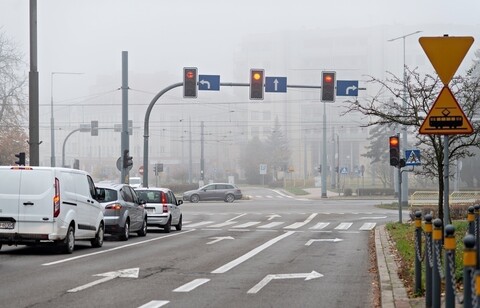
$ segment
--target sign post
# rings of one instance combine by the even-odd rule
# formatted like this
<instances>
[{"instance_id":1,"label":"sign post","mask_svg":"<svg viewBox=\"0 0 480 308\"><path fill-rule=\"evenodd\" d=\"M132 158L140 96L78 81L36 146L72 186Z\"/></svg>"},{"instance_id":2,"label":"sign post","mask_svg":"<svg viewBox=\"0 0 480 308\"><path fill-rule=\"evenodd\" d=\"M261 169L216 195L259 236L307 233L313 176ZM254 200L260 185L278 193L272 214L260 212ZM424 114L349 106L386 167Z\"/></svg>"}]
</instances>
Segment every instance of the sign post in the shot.
<instances>
[{"instance_id":1,"label":"sign post","mask_svg":"<svg viewBox=\"0 0 480 308\"><path fill-rule=\"evenodd\" d=\"M455 98L448 85L474 41L474 37L451 37L445 35L442 37L423 37L419 38L419 42L440 78L444 86L421 126L419 130L419 134L433 134L444 135L444 190L443 194L444 202L444 213L443 222L444 226L450 222L449 207L449 135L460 134L472 134L473 130L472 125Z\"/></svg>"}]
</instances>

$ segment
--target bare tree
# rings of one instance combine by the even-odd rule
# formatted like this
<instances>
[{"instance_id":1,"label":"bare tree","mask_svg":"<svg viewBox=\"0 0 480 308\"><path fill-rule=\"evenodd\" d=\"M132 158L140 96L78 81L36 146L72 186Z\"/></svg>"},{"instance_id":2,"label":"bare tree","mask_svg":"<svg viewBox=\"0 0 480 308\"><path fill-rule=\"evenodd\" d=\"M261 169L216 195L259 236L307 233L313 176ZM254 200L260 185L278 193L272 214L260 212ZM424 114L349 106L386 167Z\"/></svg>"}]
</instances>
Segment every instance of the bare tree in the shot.
<instances>
[{"instance_id":1,"label":"bare tree","mask_svg":"<svg viewBox=\"0 0 480 308\"><path fill-rule=\"evenodd\" d=\"M438 181L439 195L438 210L439 216L443 218L444 164L444 143L441 135L422 135L418 133L419 129L441 90L443 85L437 76L429 75L421 75L417 71L406 68L406 84L404 85L403 78L399 78L390 73L385 81L370 76L368 83L380 87L379 92L374 96L363 101L351 101L344 114L352 112L359 112L368 118L367 126L384 125L393 126L398 125L398 129L406 129L414 146L421 150L422 156L422 168L416 169L415 173ZM449 161L453 162L457 159L474 156L474 150L480 146L480 122L475 118L480 110L480 80L478 72L479 63L477 59L465 76L457 76L450 82L449 87L462 108L466 116L472 124L474 132L470 135L450 135L449 140ZM404 87L407 91L403 96Z\"/></svg>"},{"instance_id":2,"label":"bare tree","mask_svg":"<svg viewBox=\"0 0 480 308\"><path fill-rule=\"evenodd\" d=\"M27 144L26 119L28 119L27 98L26 93L27 79L24 72L26 66L23 60L23 57L12 40L10 40L0 27L0 164L12 164L15 160L14 153L25 152L28 148Z\"/></svg>"}]
</instances>

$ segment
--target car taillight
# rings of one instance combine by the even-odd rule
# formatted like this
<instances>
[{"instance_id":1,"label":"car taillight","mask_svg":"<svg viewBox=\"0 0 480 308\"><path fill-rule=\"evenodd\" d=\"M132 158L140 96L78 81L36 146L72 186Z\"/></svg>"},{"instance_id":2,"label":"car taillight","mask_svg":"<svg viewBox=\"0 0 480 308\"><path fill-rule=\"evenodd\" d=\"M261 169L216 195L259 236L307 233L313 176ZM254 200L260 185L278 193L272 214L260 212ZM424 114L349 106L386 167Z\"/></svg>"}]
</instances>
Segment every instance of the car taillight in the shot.
<instances>
[{"instance_id":1,"label":"car taillight","mask_svg":"<svg viewBox=\"0 0 480 308\"><path fill-rule=\"evenodd\" d=\"M163 213L168 213L168 205L167 204L163 204Z\"/></svg>"},{"instance_id":2,"label":"car taillight","mask_svg":"<svg viewBox=\"0 0 480 308\"><path fill-rule=\"evenodd\" d=\"M122 207L122 205L118 203L114 203L110 204L109 203L106 207L105 205L105 209L118 210L120 210Z\"/></svg>"},{"instance_id":3,"label":"car taillight","mask_svg":"<svg viewBox=\"0 0 480 308\"><path fill-rule=\"evenodd\" d=\"M55 185L54 183L55 193L53 199L53 217L58 217L60 213L60 191L59 182L58 178L55 178Z\"/></svg>"}]
</instances>

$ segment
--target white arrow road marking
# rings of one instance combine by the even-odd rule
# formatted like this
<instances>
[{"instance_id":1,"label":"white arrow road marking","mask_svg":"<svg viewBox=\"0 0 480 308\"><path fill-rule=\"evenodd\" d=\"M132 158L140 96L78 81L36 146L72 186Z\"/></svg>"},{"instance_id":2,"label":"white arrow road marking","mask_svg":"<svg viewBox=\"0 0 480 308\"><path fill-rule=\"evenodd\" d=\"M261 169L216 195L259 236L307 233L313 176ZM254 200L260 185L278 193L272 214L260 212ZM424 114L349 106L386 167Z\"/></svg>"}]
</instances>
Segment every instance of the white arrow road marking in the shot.
<instances>
[{"instance_id":1,"label":"white arrow road marking","mask_svg":"<svg viewBox=\"0 0 480 308\"><path fill-rule=\"evenodd\" d=\"M153 300L155 301L151 301L137 308L156 308L161 307L169 303L169 301Z\"/></svg>"},{"instance_id":2,"label":"white arrow road marking","mask_svg":"<svg viewBox=\"0 0 480 308\"><path fill-rule=\"evenodd\" d=\"M315 214L311 214L304 222L297 222L288 226L284 227L286 229L296 229L303 226L307 224L316 216L317 216L317 213L313 213Z\"/></svg>"},{"instance_id":3,"label":"white arrow road marking","mask_svg":"<svg viewBox=\"0 0 480 308\"><path fill-rule=\"evenodd\" d=\"M112 280L118 277L131 278L138 278L139 270L139 268L130 268L132 269L127 269L116 271L99 274L93 275L94 276L104 276L105 278L100 279L76 288L66 291L72 293L76 292L81 291L88 288L107 281Z\"/></svg>"},{"instance_id":4,"label":"white arrow road marking","mask_svg":"<svg viewBox=\"0 0 480 308\"><path fill-rule=\"evenodd\" d=\"M173 292L189 292L193 290L199 286L208 282L210 279L203 278L201 279L196 279L188 283L173 290Z\"/></svg>"},{"instance_id":5,"label":"white arrow road marking","mask_svg":"<svg viewBox=\"0 0 480 308\"><path fill-rule=\"evenodd\" d=\"M354 91L358 88L354 85L351 86L346 88L346 94L348 95L350 91Z\"/></svg>"},{"instance_id":6,"label":"white arrow road marking","mask_svg":"<svg viewBox=\"0 0 480 308\"><path fill-rule=\"evenodd\" d=\"M209 244L213 244L225 239L229 239L233 240L234 238L230 236L225 236L227 237L212 237L209 239L214 239L213 241L206 243Z\"/></svg>"},{"instance_id":7,"label":"white arrow road marking","mask_svg":"<svg viewBox=\"0 0 480 308\"><path fill-rule=\"evenodd\" d=\"M279 219L281 216L277 214L272 214L267 216L268 217L270 217L266 220L271 220L278 217Z\"/></svg>"},{"instance_id":8,"label":"white arrow road marking","mask_svg":"<svg viewBox=\"0 0 480 308\"><path fill-rule=\"evenodd\" d=\"M254 287L247 291L247 293L256 293L259 291L272 280L277 279L288 279L301 278L305 278L305 282L306 281L318 278L323 277L323 275L315 271L310 272L312 273L302 273L286 274L268 275L263 279L256 285Z\"/></svg>"},{"instance_id":9,"label":"white arrow road marking","mask_svg":"<svg viewBox=\"0 0 480 308\"><path fill-rule=\"evenodd\" d=\"M205 80L201 80L199 83L203 85L206 84L207 85L207 89L210 89L211 86L209 81Z\"/></svg>"},{"instance_id":10,"label":"white arrow road marking","mask_svg":"<svg viewBox=\"0 0 480 308\"><path fill-rule=\"evenodd\" d=\"M224 265L211 272L212 274L224 273L226 272L254 256L272 245L285 238L295 233L295 231L288 231L281 235L268 241L265 243L257 247L243 255Z\"/></svg>"},{"instance_id":11,"label":"white arrow road marking","mask_svg":"<svg viewBox=\"0 0 480 308\"><path fill-rule=\"evenodd\" d=\"M309 246L314 242L339 242L344 240L342 239L336 238L334 239L311 239L304 245Z\"/></svg>"}]
</instances>

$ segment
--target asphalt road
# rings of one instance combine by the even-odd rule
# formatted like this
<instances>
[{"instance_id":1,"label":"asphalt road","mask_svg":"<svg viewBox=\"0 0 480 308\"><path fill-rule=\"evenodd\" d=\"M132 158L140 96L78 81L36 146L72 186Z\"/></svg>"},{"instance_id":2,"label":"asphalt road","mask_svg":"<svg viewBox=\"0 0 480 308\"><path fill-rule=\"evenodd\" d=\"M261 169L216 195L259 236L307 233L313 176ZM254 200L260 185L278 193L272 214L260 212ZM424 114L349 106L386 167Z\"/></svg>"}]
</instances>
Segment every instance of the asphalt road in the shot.
<instances>
[{"instance_id":1,"label":"asphalt road","mask_svg":"<svg viewBox=\"0 0 480 308\"><path fill-rule=\"evenodd\" d=\"M93 249L88 242L78 242L72 255L61 255L46 247L3 246L0 252L0 307L277 307L372 307L371 277L369 273L368 240L370 231L378 225L397 219L398 212L374 207L379 201L292 198L267 189L244 189L245 194L251 195L251 200L241 200L233 203L215 202L182 205L184 220L184 230L165 233L159 229L151 228L146 238L132 235L127 243L108 238L101 249Z\"/></svg>"}]
</instances>

